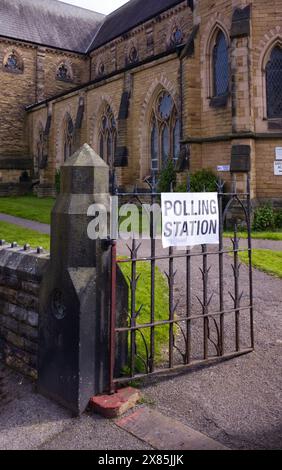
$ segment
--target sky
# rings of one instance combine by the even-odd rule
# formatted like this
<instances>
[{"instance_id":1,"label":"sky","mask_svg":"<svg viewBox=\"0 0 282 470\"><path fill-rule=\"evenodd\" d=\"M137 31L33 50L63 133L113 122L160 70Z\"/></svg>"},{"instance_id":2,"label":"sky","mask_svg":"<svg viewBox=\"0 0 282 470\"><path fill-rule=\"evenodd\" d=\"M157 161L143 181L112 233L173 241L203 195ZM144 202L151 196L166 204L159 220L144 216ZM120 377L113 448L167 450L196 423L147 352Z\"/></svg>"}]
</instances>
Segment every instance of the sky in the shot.
<instances>
[{"instance_id":1,"label":"sky","mask_svg":"<svg viewBox=\"0 0 282 470\"><path fill-rule=\"evenodd\" d=\"M71 4L98 12L106 14L108 14L127 2L129 0L60 0L70 4Z\"/></svg>"}]
</instances>

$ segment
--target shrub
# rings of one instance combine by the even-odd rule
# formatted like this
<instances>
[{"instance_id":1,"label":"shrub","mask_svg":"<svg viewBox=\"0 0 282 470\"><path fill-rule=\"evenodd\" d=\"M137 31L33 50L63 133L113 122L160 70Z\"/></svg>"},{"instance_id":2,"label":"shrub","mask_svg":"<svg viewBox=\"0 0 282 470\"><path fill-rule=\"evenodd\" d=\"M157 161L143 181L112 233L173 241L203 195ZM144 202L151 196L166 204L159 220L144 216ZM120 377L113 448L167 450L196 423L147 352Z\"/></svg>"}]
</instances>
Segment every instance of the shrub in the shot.
<instances>
[{"instance_id":1,"label":"shrub","mask_svg":"<svg viewBox=\"0 0 282 470\"><path fill-rule=\"evenodd\" d=\"M190 180L191 192L217 192L217 176L210 170L204 169L199 171L194 174L192 174ZM181 183L183 184L178 185L176 189L177 192L186 192L187 188L185 183Z\"/></svg>"},{"instance_id":2,"label":"shrub","mask_svg":"<svg viewBox=\"0 0 282 470\"><path fill-rule=\"evenodd\" d=\"M267 204L256 209L254 213L253 230L258 231L262 231L271 230L274 228L275 224L275 217L273 209L271 205Z\"/></svg>"},{"instance_id":3,"label":"shrub","mask_svg":"<svg viewBox=\"0 0 282 470\"><path fill-rule=\"evenodd\" d=\"M169 160L167 164L161 171L159 175L158 186L157 185L158 192L162 193L165 192L170 192L171 186L172 185L174 186L176 183L176 173L174 165L172 160Z\"/></svg>"},{"instance_id":4,"label":"shrub","mask_svg":"<svg viewBox=\"0 0 282 470\"><path fill-rule=\"evenodd\" d=\"M276 211L274 216L275 218L275 228L280 229L282 229L282 210L278 210L280 211Z\"/></svg>"},{"instance_id":5,"label":"shrub","mask_svg":"<svg viewBox=\"0 0 282 470\"><path fill-rule=\"evenodd\" d=\"M55 185L57 194L61 193L60 192L61 182L61 175L60 170L58 170L56 171L55 180Z\"/></svg>"}]
</instances>

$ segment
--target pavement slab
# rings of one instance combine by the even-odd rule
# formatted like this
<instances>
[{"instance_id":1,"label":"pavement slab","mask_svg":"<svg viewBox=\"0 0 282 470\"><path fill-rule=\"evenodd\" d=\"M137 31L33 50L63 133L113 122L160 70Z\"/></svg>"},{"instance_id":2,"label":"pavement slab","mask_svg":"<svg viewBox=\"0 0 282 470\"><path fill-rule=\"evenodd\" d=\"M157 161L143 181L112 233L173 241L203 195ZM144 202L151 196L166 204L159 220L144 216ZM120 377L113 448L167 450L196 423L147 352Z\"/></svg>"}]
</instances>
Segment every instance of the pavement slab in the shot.
<instances>
[{"instance_id":1,"label":"pavement slab","mask_svg":"<svg viewBox=\"0 0 282 470\"><path fill-rule=\"evenodd\" d=\"M227 448L219 443L179 422L164 415L154 410L144 407L126 417L116 421L117 426L129 432L143 441L151 445L158 450L227 450Z\"/></svg>"}]
</instances>

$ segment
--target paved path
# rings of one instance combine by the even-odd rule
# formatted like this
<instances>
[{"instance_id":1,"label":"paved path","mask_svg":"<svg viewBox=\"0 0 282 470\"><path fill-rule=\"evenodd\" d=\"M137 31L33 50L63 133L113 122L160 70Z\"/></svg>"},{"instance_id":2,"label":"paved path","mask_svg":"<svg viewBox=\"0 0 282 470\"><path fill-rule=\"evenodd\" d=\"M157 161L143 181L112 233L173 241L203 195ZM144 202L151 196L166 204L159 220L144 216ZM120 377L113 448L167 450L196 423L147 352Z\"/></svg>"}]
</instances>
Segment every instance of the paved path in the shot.
<instances>
[{"instance_id":1,"label":"paved path","mask_svg":"<svg viewBox=\"0 0 282 470\"><path fill-rule=\"evenodd\" d=\"M37 222L17 217L0 213L0 221L2 221L13 224L36 231L37 231L43 234L50 234L50 225Z\"/></svg>"}]
</instances>

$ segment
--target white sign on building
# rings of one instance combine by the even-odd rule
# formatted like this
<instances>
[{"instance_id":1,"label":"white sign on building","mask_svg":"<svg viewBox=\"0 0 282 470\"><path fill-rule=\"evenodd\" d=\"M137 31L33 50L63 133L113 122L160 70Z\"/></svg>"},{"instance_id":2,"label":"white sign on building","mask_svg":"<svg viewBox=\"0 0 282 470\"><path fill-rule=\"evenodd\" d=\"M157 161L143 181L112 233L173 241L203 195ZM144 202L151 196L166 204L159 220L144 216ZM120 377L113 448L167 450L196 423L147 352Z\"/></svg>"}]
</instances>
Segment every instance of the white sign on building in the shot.
<instances>
[{"instance_id":1,"label":"white sign on building","mask_svg":"<svg viewBox=\"0 0 282 470\"><path fill-rule=\"evenodd\" d=\"M164 248L173 247L180 247L193 246L205 244L219 244L219 218L218 193L162 193L162 240Z\"/></svg>"},{"instance_id":2,"label":"white sign on building","mask_svg":"<svg viewBox=\"0 0 282 470\"><path fill-rule=\"evenodd\" d=\"M276 147L275 150L275 154L276 160L282 160L282 147Z\"/></svg>"},{"instance_id":3,"label":"white sign on building","mask_svg":"<svg viewBox=\"0 0 282 470\"><path fill-rule=\"evenodd\" d=\"M279 161L275 161L274 164L274 175L277 176L282 176L282 160L280 163Z\"/></svg>"}]
</instances>

